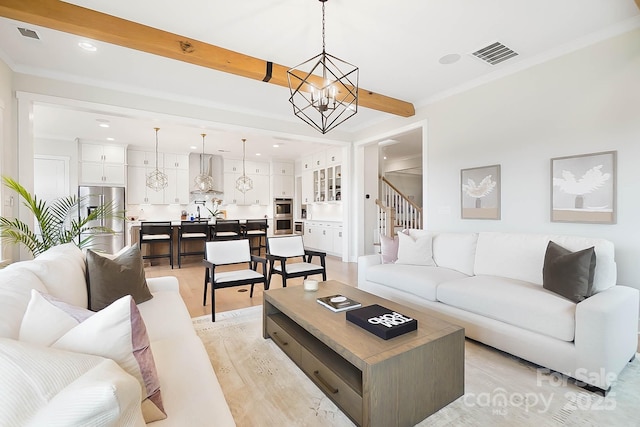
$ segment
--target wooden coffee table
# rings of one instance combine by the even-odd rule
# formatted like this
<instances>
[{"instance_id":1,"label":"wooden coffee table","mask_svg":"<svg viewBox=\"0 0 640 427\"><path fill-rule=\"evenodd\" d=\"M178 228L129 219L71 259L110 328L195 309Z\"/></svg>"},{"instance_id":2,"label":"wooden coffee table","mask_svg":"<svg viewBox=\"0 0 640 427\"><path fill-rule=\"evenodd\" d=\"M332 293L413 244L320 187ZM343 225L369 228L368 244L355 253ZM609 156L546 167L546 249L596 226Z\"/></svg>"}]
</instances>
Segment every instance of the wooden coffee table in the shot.
<instances>
[{"instance_id":1,"label":"wooden coffee table","mask_svg":"<svg viewBox=\"0 0 640 427\"><path fill-rule=\"evenodd\" d=\"M363 426L413 426L464 394L464 330L460 327L336 281L321 282L318 292L306 292L301 285L264 291L263 312L263 337L272 339L333 402L339 407L357 424ZM384 340L346 320L346 312L333 312L316 302L317 297L341 294L360 302L363 306L378 304L418 320L418 330L388 340Z\"/></svg>"}]
</instances>

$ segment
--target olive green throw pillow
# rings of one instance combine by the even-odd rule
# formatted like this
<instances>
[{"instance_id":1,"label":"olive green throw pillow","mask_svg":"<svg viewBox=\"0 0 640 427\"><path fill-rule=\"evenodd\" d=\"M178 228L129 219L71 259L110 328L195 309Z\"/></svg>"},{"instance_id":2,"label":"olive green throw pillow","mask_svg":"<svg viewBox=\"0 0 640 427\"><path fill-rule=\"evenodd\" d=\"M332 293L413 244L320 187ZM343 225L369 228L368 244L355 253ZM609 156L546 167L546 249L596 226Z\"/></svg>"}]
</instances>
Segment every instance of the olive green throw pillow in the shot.
<instances>
[{"instance_id":1,"label":"olive green throw pillow","mask_svg":"<svg viewBox=\"0 0 640 427\"><path fill-rule=\"evenodd\" d=\"M125 295L131 295L137 305L153 297L148 288L143 267L143 262L140 251L137 245L133 245L113 259L99 255L89 249L86 254L88 291L89 295L89 309L93 311L99 311Z\"/></svg>"},{"instance_id":2,"label":"olive green throw pillow","mask_svg":"<svg viewBox=\"0 0 640 427\"><path fill-rule=\"evenodd\" d=\"M577 303L589 297L593 294L593 285L596 262L596 256L594 247L575 252L571 252L550 240L546 250L543 269L543 287L548 290L552 291Z\"/></svg>"}]
</instances>

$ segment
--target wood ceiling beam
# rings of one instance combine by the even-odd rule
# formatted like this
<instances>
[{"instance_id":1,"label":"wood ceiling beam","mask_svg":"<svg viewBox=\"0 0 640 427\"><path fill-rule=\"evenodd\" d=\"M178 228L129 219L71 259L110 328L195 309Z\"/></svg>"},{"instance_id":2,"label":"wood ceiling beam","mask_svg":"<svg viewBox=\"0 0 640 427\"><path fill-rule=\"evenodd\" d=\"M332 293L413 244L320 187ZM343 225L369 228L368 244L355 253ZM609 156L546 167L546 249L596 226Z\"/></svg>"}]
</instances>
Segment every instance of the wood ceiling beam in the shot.
<instances>
[{"instance_id":1,"label":"wood ceiling beam","mask_svg":"<svg viewBox=\"0 0 640 427\"><path fill-rule=\"evenodd\" d=\"M181 61L261 81L266 77L267 61L158 29L57 0L1 0L0 5L0 16L52 29ZM408 118L416 113L411 103L382 95L359 87L359 106L368 108ZM267 83L288 87L287 71L290 67L273 63L271 79Z\"/></svg>"}]
</instances>

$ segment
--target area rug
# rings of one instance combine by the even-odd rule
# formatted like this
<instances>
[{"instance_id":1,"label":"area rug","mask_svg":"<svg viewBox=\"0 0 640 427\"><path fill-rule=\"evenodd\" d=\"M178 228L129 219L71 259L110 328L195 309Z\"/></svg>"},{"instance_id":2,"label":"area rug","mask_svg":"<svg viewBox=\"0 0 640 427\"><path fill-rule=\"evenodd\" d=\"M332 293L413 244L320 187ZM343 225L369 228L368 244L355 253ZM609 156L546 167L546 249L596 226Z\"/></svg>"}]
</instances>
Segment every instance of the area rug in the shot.
<instances>
[{"instance_id":1,"label":"area rug","mask_svg":"<svg viewBox=\"0 0 640 427\"><path fill-rule=\"evenodd\" d=\"M417 426L598 426L603 425L640 426L637 407L640 400L640 357L629 363L606 398L583 390L559 375L492 348L467 339L465 346L465 395L421 422ZM350 426L354 425L271 340L262 338L262 306L217 313L215 324L209 315L193 319L194 327L205 345L217 376L238 427L275 426Z\"/></svg>"}]
</instances>

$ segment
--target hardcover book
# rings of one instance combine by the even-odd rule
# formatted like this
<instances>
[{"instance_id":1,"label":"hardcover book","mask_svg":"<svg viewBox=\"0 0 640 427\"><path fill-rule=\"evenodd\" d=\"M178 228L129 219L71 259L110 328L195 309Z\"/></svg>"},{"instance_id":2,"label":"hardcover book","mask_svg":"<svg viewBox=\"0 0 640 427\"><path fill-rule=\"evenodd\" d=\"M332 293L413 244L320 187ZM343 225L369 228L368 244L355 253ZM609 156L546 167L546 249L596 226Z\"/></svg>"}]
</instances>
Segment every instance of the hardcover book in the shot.
<instances>
[{"instance_id":1,"label":"hardcover book","mask_svg":"<svg viewBox=\"0 0 640 427\"><path fill-rule=\"evenodd\" d=\"M317 300L318 303L335 312L338 312L348 310L359 307L362 307L360 303L347 297L338 294L319 298Z\"/></svg>"},{"instance_id":2,"label":"hardcover book","mask_svg":"<svg viewBox=\"0 0 640 427\"><path fill-rule=\"evenodd\" d=\"M375 304L350 311L346 313L346 319L381 338L387 340L417 329L418 322L414 319L402 314L379 305Z\"/></svg>"}]
</instances>

